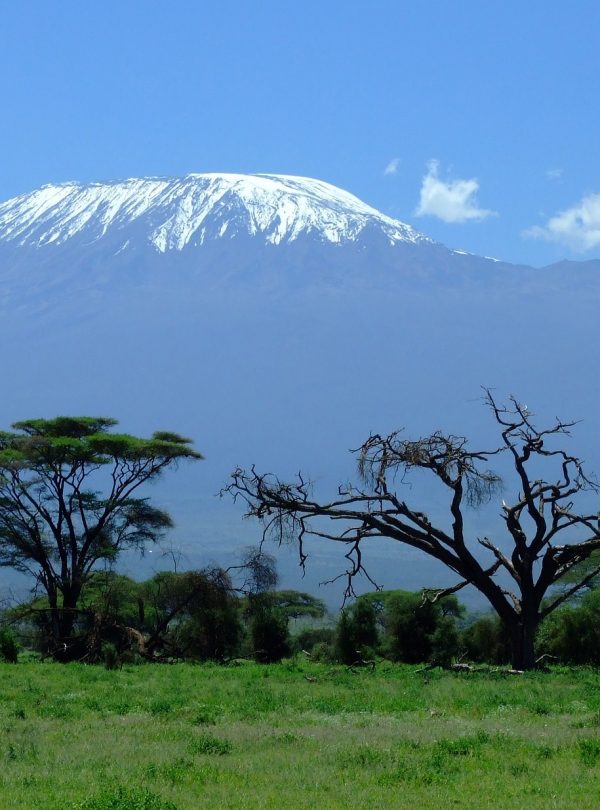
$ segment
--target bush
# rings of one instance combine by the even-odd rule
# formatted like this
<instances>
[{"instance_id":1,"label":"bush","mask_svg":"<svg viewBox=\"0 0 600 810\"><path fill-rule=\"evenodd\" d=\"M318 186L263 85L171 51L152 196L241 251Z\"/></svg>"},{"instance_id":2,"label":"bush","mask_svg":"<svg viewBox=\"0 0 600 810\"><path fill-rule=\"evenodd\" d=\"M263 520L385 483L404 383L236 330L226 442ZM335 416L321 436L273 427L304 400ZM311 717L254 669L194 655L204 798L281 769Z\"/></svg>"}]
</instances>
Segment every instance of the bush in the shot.
<instances>
[{"instance_id":1,"label":"bush","mask_svg":"<svg viewBox=\"0 0 600 810\"><path fill-rule=\"evenodd\" d=\"M384 595L382 619L384 627L384 635L383 646L384 652L390 659L407 663L419 663L427 661L443 664L449 663L456 654L459 646L455 626L455 620L464 610L453 596L434 603L423 598L423 594L419 592L392 591Z\"/></svg>"},{"instance_id":2,"label":"bush","mask_svg":"<svg viewBox=\"0 0 600 810\"><path fill-rule=\"evenodd\" d=\"M349 665L361 658L371 658L378 645L377 616L374 607L370 601L359 598L351 607L341 612L336 629L335 640L335 655L338 661Z\"/></svg>"},{"instance_id":3,"label":"bush","mask_svg":"<svg viewBox=\"0 0 600 810\"><path fill-rule=\"evenodd\" d=\"M460 636L455 623L454 619L448 616L441 616L434 632L431 636L431 647L430 660L432 664L444 667L450 666L459 654L461 643Z\"/></svg>"},{"instance_id":4,"label":"bush","mask_svg":"<svg viewBox=\"0 0 600 810\"><path fill-rule=\"evenodd\" d=\"M179 810L175 804L146 789L118 787L116 790L110 789L72 806L74 810Z\"/></svg>"},{"instance_id":5,"label":"bush","mask_svg":"<svg viewBox=\"0 0 600 810\"><path fill-rule=\"evenodd\" d=\"M0 659L10 663L17 663L18 657L18 644L12 631L7 628L0 628Z\"/></svg>"},{"instance_id":6,"label":"bush","mask_svg":"<svg viewBox=\"0 0 600 810\"><path fill-rule=\"evenodd\" d=\"M288 627L288 618L283 611L273 605L269 594L254 595L250 603L250 638L254 659L260 663L275 663L290 654L290 649Z\"/></svg>"},{"instance_id":7,"label":"bush","mask_svg":"<svg viewBox=\"0 0 600 810\"><path fill-rule=\"evenodd\" d=\"M595 589L585 594L578 606L568 606L560 609L550 615L541 626L538 641L538 651L555 656L563 663L600 665L600 590Z\"/></svg>"},{"instance_id":8,"label":"bush","mask_svg":"<svg viewBox=\"0 0 600 810\"><path fill-rule=\"evenodd\" d=\"M150 635L157 634L160 639L158 647L165 654L189 659L219 661L237 653L240 639L239 606L238 601L231 592L231 580L226 572L218 568L179 573L161 572L143 584L145 629Z\"/></svg>"},{"instance_id":9,"label":"bush","mask_svg":"<svg viewBox=\"0 0 600 810\"><path fill-rule=\"evenodd\" d=\"M353 636L351 621L347 610L342 610L339 617L336 629L334 650L335 658L342 663L351 664L356 660L356 647Z\"/></svg>"},{"instance_id":10,"label":"bush","mask_svg":"<svg viewBox=\"0 0 600 810\"><path fill-rule=\"evenodd\" d=\"M465 629L462 635L462 643L469 659L473 661L500 665L509 662L511 657L510 640L507 632L498 616L492 615L487 615L478 619Z\"/></svg>"},{"instance_id":11,"label":"bush","mask_svg":"<svg viewBox=\"0 0 600 810\"><path fill-rule=\"evenodd\" d=\"M333 649L335 634L334 628L328 627L320 627L318 628L306 628L299 632L292 640L292 651L295 653L307 652L314 660L322 660L331 661L333 658Z\"/></svg>"},{"instance_id":12,"label":"bush","mask_svg":"<svg viewBox=\"0 0 600 810\"><path fill-rule=\"evenodd\" d=\"M335 659L335 652L333 644L323 641L317 643L312 647L311 656L312 660L319 663L332 663Z\"/></svg>"},{"instance_id":13,"label":"bush","mask_svg":"<svg viewBox=\"0 0 600 810\"><path fill-rule=\"evenodd\" d=\"M223 756L231 753L232 747L229 741L205 734L193 739L190 745L190 753L197 754Z\"/></svg>"},{"instance_id":14,"label":"bush","mask_svg":"<svg viewBox=\"0 0 600 810\"><path fill-rule=\"evenodd\" d=\"M315 645L321 643L332 644L334 640L335 632L332 627L309 627L301 630L293 639L293 651L298 652L304 650L310 653Z\"/></svg>"},{"instance_id":15,"label":"bush","mask_svg":"<svg viewBox=\"0 0 600 810\"><path fill-rule=\"evenodd\" d=\"M102 659L107 670L116 670L119 666L119 655L116 646L111 643L107 642L102 645L101 651Z\"/></svg>"},{"instance_id":16,"label":"bush","mask_svg":"<svg viewBox=\"0 0 600 810\"><path fill-rule=\"evenodd\" d=\"M340 614L335 637L335 653L337 660L350 664L360 658L367 659L379 653L392 660L408 663L430 662L441 665L449 665L458 654L461 646L456 620L465 610L453 594L434 602L424 598L423 592L409 592L394 590L372 592L360 596L352 606Z\"/></svg>"}]
</instances>

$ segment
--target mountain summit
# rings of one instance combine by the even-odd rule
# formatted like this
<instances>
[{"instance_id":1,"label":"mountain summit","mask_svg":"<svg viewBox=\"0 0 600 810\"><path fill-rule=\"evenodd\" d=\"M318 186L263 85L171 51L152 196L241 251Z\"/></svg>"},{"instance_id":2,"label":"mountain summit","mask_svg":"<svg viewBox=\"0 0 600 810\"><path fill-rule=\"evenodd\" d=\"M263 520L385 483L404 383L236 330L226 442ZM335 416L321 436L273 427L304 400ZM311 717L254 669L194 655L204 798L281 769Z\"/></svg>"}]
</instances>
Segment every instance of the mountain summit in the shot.
<instances>
[{"instance_id":1,"label":"mountain summit","mask_svg":"<svg viewBox=\"0 0 600 810\"><path fill-rule=\"evenodd\" d=\"M386 216L349 193L325 182L308 178L268 174L210 174L188 174L181 178L144 178L105 183L48 185L0 204L0 242L26 247L63 244L74 240L89 244L97 242L110 232L111 238L122 237L120 248L125 249L133 238L142 239L160 253L201 245L211 240L230 239L243 235L262 238L265 243L275 245L293 242L304 236L334 244L357 243L365 232L380 232L391 245L399 243L432 243L429 239L406 224Z\"/></svg>"}]
</instances>

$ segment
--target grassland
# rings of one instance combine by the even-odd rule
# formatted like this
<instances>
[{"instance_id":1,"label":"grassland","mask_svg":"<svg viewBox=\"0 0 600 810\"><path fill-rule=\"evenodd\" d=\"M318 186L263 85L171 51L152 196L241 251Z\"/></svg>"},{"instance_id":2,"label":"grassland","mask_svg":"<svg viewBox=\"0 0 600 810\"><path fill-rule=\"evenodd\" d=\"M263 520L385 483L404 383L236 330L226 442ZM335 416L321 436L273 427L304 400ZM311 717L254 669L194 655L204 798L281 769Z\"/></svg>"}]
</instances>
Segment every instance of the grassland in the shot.
<instances>
[{"instance_id":1,"label":"grassland","mask_svg":"<svg viewBox=\"0 0 600 810\"><path fill-rule=\"evenodd\" d=\"M418 673L411 667L380 665L376 673L294 662L266 667L250 664L233 667L174 665L129 666L114 672L95 667L33 663L0 666L0 807L95 810L183 810L194 808L428 808L597 808L600 804L600 674L592 670L556 670L551 673L509 677L497 674Z\"/></svg>"}]
</instances>

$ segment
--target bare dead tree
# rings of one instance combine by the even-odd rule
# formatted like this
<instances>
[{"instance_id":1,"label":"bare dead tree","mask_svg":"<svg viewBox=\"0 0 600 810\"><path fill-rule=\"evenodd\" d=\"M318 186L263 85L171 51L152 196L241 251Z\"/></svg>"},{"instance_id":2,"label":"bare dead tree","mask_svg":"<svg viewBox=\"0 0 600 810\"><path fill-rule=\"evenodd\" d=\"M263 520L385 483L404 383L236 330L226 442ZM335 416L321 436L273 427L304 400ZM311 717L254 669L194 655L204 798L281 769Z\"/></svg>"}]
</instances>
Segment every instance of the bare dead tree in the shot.
<instances>
[{"instance_id":1,"label":"bare dead tree","mask_svg":"<svg viewBox=\"0 0 600 810\"><path fill-rule=\"evenodd\" d=\"M422 551L456 573L460 579L453 587L429 592L428 598L434 601L471 584L483 594L507 628L512 642L512 664L517 671L535 667L534 639L539 622L599 574L599 566L554 596L550 587L600 546L600 514L575 508L575 498L585 491L598 494L598 484L585 473L580 459L554 444L568 436L574 423L557 420L547 428L537 428L527 407L511 397L508 405L499 404L488 388L483 399L494 418L502 440L491 450L470 450L466 437L436 433L411 441L397 431L387 436L371 435L357 451L360 486L341 486L333 500L322 502L314 498L311 482L300 475L294 483L287 483L270 474L237 468L224 492L244 501L247 515L263 521L263 540L273 538L279 543L297 541L300 562L303 567L307 559L306 538L324 538L347 546L347 593L352 593L353 579L361 573L368 575L363 565L363 552L366 541L385 537ZM510 505L502 500L501 514L507 542L469 536L465 524L465 507L477 508L491 500L503 486L502 478L487 466L496 457L508 457L519 489ZM433 525L425 512L407 503L394 486L416 469L431 473L447 490L450 525L447 529ZM488 554L475 554L478 547Z\"/></svg>"}]
</instances>

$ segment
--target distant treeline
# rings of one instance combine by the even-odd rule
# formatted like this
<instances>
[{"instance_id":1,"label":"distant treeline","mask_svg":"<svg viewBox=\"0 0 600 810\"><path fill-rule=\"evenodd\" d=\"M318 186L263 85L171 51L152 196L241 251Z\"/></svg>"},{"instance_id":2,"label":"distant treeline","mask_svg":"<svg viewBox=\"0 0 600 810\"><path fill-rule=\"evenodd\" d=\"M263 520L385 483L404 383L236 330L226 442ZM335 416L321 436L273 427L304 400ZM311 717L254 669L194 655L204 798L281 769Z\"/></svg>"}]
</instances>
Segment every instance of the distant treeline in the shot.
<instances>
[{"instance_id":1,"label":"distant treeline","mask_svg":"<svg viewBox=\"0 0 600 810\"><path fill-rule=\"evenodd\" d=\"M228 573L218 568L184 572L162 572L141 583L114 572L94 573L75 616L70 658L113 667L124 661L213 661L226 663L241 657L267 664L297 654L316 661L360 665L380 660L448 666L460 661L503 665L510 661L510 641L499 619L493 614L470 617L454 595L432 602L423 592L379 591L362 595L334 616L328 615L323 601L302 591L269 589L277 580L267 577L263 587L242 592L234 587ZM542 624L537 637L537 653L567 664L600 664L600 589L591 589L580 599L559 609ZM0 659L16 663L20 649L35 651L45 657L52 635L47 600L38 599L3 612L0 618Z\"/></svg>"},{"instance_id":2,"label":"distant treeline","mask_svg":"<svg viewBox=\"0 0 600 810\"><path fill-rule=\"evenodd\" d=\"M317 638L322 631L305 630L298 638L307 648L311 639L315 642L309 652L316 658L333 660L349 664L384 658L395 662L432 664L445 667L460 661L501 665L511 662L511 647L508 633L498 617L491 613L478 616L468 616L464 607L455 596L448 596L436 602L429 601L423 593L394 590L369 593L360 597L349 607L340 613L335 630L330 637ZM550 615L540 626L536 642L536 654L556 663L600 665L600 589L592 589L572 604L568 604Z\"/></svg>"}]
</instances>

